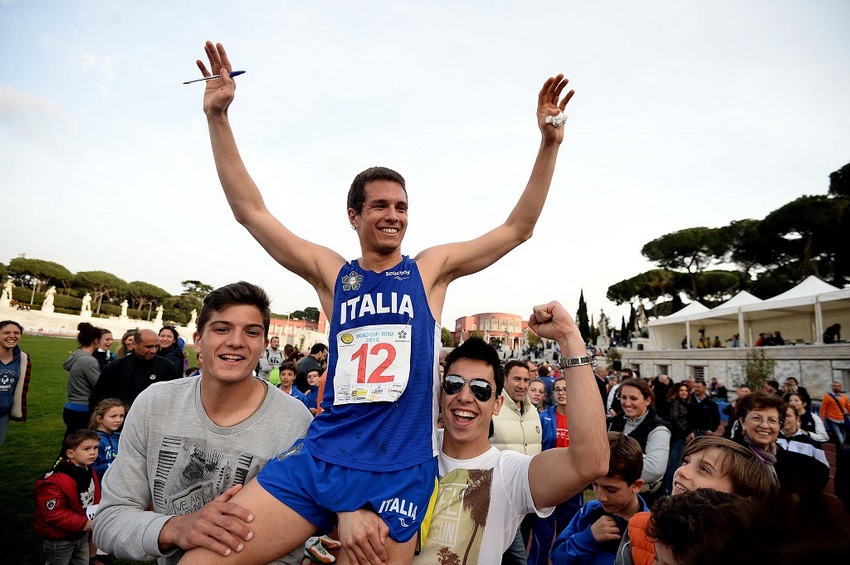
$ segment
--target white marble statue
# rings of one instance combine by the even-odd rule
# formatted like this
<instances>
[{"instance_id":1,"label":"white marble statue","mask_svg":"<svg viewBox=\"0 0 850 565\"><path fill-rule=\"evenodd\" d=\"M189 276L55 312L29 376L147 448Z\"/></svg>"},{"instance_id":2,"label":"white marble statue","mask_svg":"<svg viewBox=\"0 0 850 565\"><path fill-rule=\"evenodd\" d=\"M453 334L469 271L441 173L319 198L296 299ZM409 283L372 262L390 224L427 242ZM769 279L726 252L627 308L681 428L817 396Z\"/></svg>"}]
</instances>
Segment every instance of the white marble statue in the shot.
<instances>
[{"instance_id":1,"label":"white marble statue","mask_svg":"<svg viewBox=\"0 0 850 565\"><path fill-rule=\"evenodd\" d=\"M126 318L128 317L127 313L128 307L128 302L126 299L119 305L121 306L121 310L120 317L122 318Z\"/></svg>"},{"instance_id":2,"label":"white marble statue","mask_svg":"<svg viewBox=\"0 0 850 565\"><path fill-rule=\"evenodd\" d=\"M191 316L188 325L190 326L194 326L196 325L197 317L197 311L198 310L194 309L191 312Z\"/></svg>"},{"instance_id":3,"label":"white marble statue","mask_svg":"<svg viewBox=\"0 0 850 565\"><path fill-rule=\"evenodd\" d=\"M45 295L41 310L44 313L53 313L55 309L54 304L54 296L56 292L55 286L51 285L46 292Z\"/></svg>"},{"instance_id":4,"label":"white marble statue","mask_svg":"<svg viewBox=\"0 0 850 565\"><path fill-rule=\"evenodd\" d=\"M162 305L158 305L156 309L156 313L155 322L160 323L162 322L163 318L163 313L164 309Z\"/></svg>"},{"instance_id":5,"label":"white marble statue","mask_svg":"<svg viewBox=\"0 0 850 565\"><path fill-rule=\"evenodd\" d=\"M92 298L90 293L87 292L83 298L81 307L80 316L84 318L89 318L92 316L91 305Z\"/></svg>"},{"instance_id":6,"label":"white marble statue","mask_svg":"<svg viewBox=\"0 0 850 565\"><path fill-rule=\"evenodd\" d=\"M10 277L6 282L3 288L2 296L2 300L7 304L12 300L12 290L15 286Z\"/></svg>"}]
</instances>

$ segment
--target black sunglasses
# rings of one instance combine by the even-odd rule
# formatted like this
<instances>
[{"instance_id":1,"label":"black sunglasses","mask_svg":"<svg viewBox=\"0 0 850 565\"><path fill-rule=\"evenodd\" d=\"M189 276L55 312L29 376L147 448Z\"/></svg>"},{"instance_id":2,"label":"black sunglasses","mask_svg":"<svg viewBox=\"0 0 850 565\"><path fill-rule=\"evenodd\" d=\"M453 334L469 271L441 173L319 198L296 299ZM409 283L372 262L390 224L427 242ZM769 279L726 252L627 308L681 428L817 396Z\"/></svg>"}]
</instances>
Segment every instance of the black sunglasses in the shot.
<instances>
[{"instance_id":1,"label":"black sunglasses","mask_svg":"<svg viewBox=\"0 0 850 565\"><path fill-rule=\"evenodd\" d=\"M491 384L485 380L481 379L465 379L461 376L452 374L444 377L442 384L442 388L445 393L449 395L454 395L459 394L467 382L469 385L470 391L477 400L481 402L486 402L493 396L493 390Z\"/></svg>"}]
</instances>

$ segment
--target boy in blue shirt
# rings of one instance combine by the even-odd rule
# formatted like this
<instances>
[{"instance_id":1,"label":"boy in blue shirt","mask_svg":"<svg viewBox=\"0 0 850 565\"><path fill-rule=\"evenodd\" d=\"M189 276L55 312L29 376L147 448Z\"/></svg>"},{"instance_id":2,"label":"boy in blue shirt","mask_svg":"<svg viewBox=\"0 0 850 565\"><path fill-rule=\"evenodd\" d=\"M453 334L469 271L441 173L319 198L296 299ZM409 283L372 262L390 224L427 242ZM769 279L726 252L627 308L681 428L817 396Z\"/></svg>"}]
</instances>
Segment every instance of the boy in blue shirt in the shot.
<instances>
[{"instance_id":1,"label":"boy in blue shirt","mask_svg":"<svg viewBox=\"0 0 850 565\"><path fill-rule=\"evenodd\" d=\"M597 499L587 503L554 542L551 557L552 563L610 565L614 563L620 540L628 525L629 520L635 513L648 510L647 506L638 494L642 486L643 454L638 441L620 432L609 432L610 461L608 474L592 483Z\"/></svg>"}]
</instances>

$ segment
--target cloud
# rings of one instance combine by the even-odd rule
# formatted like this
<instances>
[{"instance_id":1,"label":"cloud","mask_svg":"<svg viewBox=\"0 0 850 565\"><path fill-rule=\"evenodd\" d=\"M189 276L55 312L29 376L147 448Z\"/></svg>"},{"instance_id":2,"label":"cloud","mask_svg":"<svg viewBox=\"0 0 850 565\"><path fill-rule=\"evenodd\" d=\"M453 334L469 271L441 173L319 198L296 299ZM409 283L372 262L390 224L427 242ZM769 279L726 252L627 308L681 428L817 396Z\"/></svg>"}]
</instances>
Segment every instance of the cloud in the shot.
<instances>
[{"instance_id":1,"label":"cloud","mask_svg":"<svg viewBox=\"0 0 850 565\"><path fill-rule=\"evenodd\" d=\"M44 97L22 92L7 86L0 85L0 127L6 127L27 140L43 140L46 134L51 137L61 131L73 128L76 123L72 116L61 107L49 99Z\"/></svg>"},{"instance_id":2,"label":"cloud","mask_svg":"<svg viewBox=\"0 0 850 565\"><path fill-rule=\"evenodd\" d=\"M98 85L99 92L106 93L107 88L106 83L111 82L114 77L114 73L111 60L108 56L101 56L87 52L83 52L79 58L75 65L86 71L94 71L100 74Z\"/></svg>"}]
</instances>

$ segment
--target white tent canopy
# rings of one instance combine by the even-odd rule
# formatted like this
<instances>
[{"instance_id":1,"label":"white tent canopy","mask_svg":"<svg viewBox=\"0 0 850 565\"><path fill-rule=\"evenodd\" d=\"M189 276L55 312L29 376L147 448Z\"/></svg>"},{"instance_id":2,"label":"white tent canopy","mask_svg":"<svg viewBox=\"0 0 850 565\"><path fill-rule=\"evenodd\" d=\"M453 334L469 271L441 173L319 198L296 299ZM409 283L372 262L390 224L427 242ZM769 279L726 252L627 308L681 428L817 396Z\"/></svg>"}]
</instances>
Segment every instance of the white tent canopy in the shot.
<instances>
[{"instance_id":1,"label":"white tent canopy","mask_svg":"<svg viewBox=\"0 0 850 565\"><path fill-rule=\"evenodd\" d=\"M850 323L850 289L839 289L826 283L812 275L789 291L763 301L744 291L727 301L711 310L696 301L672 315L648 322L651 349L673 349L680 348L683 334L693 343L693 332L703 330L707 336L717 336L727 341L735 334L739 335L742 346L749 346L756 342L759 333L770 332L780 332L786 343L821 343L824 329L834 323L842 323L846 328Z\"/></svg>"}]
</instances>

